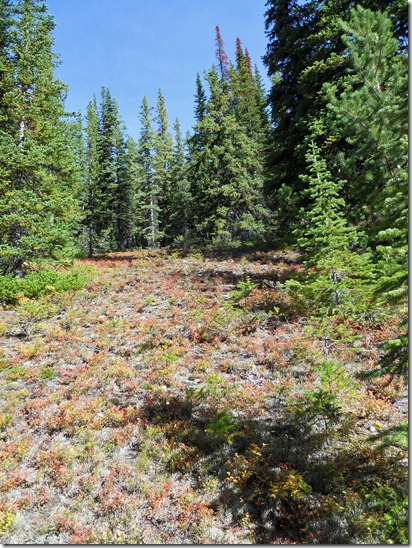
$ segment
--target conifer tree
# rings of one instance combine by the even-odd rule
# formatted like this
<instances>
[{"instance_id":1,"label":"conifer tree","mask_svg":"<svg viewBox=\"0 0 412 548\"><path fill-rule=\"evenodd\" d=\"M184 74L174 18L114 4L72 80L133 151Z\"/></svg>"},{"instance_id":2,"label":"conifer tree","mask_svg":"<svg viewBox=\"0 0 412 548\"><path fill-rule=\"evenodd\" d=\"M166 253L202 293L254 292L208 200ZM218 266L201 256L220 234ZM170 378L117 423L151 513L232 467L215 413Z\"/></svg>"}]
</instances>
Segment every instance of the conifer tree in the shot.
<instances>
[{"instance_id":1,"label":"conifer tree","mask_svg":"<svg viewBox=\"0 0 412 548\"><path fill-rule=\"evenodd\" d=\"M394 185L399 189L403 188L404 203L406 203L407 135L408 128L407 93L407 56L399 53L399 41L393 34L391 20L387 14L364 9L359 6L351 12L352 16L348 23L341 21L341 26L344 31L343 40L347 48L348 74L337 83L324 85L324 91L327 98L329 115L326 119L330 141L339 140L343 150L338 155L338 166L345 177L352 180L348 194L352 216L364 221L371 237L382 221L391 224L398 219L400 211L390 219L383 221L382 198L389 186Z\"/></svg>"},{"instance_id":2,"label":"conifer tree","mask_svg":"<svg viewBox=\"0 0 412 548\"><path fill-rule=\"evenodd\" d=\"M279 231L286 232L299 220L299 210L304 204L302 191L305 187L300 175L305 170L305 155L308 144L314 135L313 122L319 124L324 117L327 100L321 90L324 83L338 81L345 73L348 63L339 20L349 18L350 7L356 3L352 0L324 1L313 0L303 3L292 0L269 0L267 4L266 25L269 42L264 60L273 82L269 97L273 126L273 140L268 161L270 175L267 179L266 192L278 217ZM407 13L405 0L363 0L362 6L375 10L388 8L395 22L399 38L407 32ZM344 144L338 140L330 144L326 159L333 158L342 151ZM317 141L320 146L327 139L327 135L317 127ZM339 167L329 166L334 176L338 176Z\"/></svg>"},{"instance_id":3,"label":"conifer tree","mask_svg":"<svg viewBox=\"0 0 412 548\"><path fill-rule=\"evenodd\" d=\"M126 166L128 176L130 185L131 196L130 209L130 248L143 247L145 243L142 232L144 225L144 219L142 205L144 202L143 190L141 184L141 167L139 163L139 156L138 145L132 137L128 137L127 141Z\"/></svg>"},{"instance_id":4,"label":"conifer tree","mask_svg":"<svg viewBox=\"0 0 412 548\"><path fill-rule=\"evenodd\" d=\"M125 131L119 114L116 100L112 97L109 90L103 87L101 91L101 101L98 109L95 96L88 106L86 117L86 149L87 177L86 175L84 206L86 213L84 224L87 228L88 236L88 252L90 257L96 252L121 251L129 248L132 244L133 221L132 212L132 184Z\"/></svg>"},{"instance_id":5,"label":"conifer tree","mask_svg":"<svg viewBox=\"0 0 412 548\"><path fill-rule=\"evenodd\" d=\"M256 142L257 161L261 164L260 171L261 175L263 174L266 157L269 135L270 126L268 116L265 107L266 100L262 81L257 68L254 75L252 69L250 56L244 52L239 38L236 39L236 65L230 67L230 80L233 97L233 104L238 122L241 124L248 137Z\"/></svg>"},{"instance_id":6,"label":"conifer tree","mask_svg":"<svg viewBox=\"0 0 412 548\"><path fill-rule=\"evenodd\" d=\"M191 224L191 214L193 205L189 181L187 177L185 151L185 145L181 133L181 127L177 117L174 124L175 139L175 143L171 173L170 208L170 213L168 229L168 235L170 240L176 243L180 243L184 246L188 246Z\"/></svg>"},{"instance_id":7,"label":"conifer tree","mask_svg":"<svg viewBox=\"0 0 412 548\"><path fill-rule=\"evenodd\" d=\"M237 121L233 103L233 98L228 81L220 78L217 68L213 67L207 74L206 78L210 87L210 97L207 104L206 113L195 127L195 132L203 136L202 146L191 150L191 159L189 169L191 175L193 199L196 204L195 213L195 224L202 238L228 243L263 235L266 211L262 201L262 181L257 160L257 149L255 141L249 138L241 124Z\"/></svg>"},{"instance_id":8,"label":"conifer tree","mask_svg":"<svg viewBox=\"0 0 412 548\"><path fill-rule=\"evenodd\" d=\"M188 154L190 160L187 165L187 175L190 182L192 195L199 195L202 184L199 175L200 162L202 162L202 154L205 144L206 137L202 123L201 123L206 115L207 105L207 98L199 73L197 73L196 80L196 91L195 98L194 115L196 123L193 129L193 133L187 138Z\"/></svg>"},{"instance_id":9,"label":"conifer tree","mask_svg":"<svg viewBox=\"0 0 412 548\"><path fill-rule=\"evenodd\" d=\"M224 43L221 34L219 26L216 26L215 30L216 34L216 45L217 47L216 52L216 56L218 63L218 67L220 78L223 81L229 79L229 61L226 53L224 47Z\"/></svg>"},{"instance_id":10,"label":"conifer tree","mask_svg":"<svg viewBox=\"0 0 412 548\"><path fill-rule=\"evenodd\" d=\"M131 225L131 193L130 182L126 167L126 138L124 134L124 129L119 114L116 100L112 97L109 90L103 87L101 93L100 126L98 147L99 153L99 184L104 206L100 211L104 228L107 233L107 243L110 250L116 250L120 251L126 249L129 242Z\"/></svg>"},{"instance_id":11,"label":"conifer tree","mask_svg":"<svg viewBox=\"0 0 412 548\"><path fill-rule=\"evenodd\" d=\"M394 35L390 18L386 13L376 12L357 6L351 13L350 21L341 23L344 32L343 40L347 47L350 72L340 84L341 89L336 85L327 87L331 116L330 127L334 135L339 135L351 144L351 155L342 155L340 167L356 177L356 184L351 189L352 201L359 207L368 203L368 215L365 220L370 240L376 248L375 255L381 275L377 290L378 298L382 305L391 305L404 315L406 325L406 310L408 279L408 116L407 88L408 84L407 56L399 53L400 42ZM388 343L388 353L382 365L382 371L405 376L407 371L407 330L402 327L398 338Z\"/></svg>"},{"instance_id":12,"label":"conifer tree","mask_svg":"<svg viewBox=\"0 0 412 548\"><path fill-rule=\"evenodd\" d=\"M173 141L169 129L169 124L165 101L162 91L159 88L156 110L155 122L157 127L155 133L153 147L154 160L153 165L153 181L154 187L158 189L159 221L161 227L161 231L164 236L167 234L168 227L170 220L172 196L171 195L172 191L171 187L173 152Z\"/></svg>"},{"instance_id":13,"label":"conifer tree","mask_svg":"<svg viewBox=\"0 0 412 548\"><path fill-rule=\"evenodd\" d=\"M199 73L197 73L196 80L196 85L195 108L195 117L196 121L200 121L204 117L206 110L207 98L203 86Z\"/></svg>"},{"instance_id":14,"label":"conifer tree","mask_svg":"<svg viewBox=\"0 0 412 548\"><path fill-rule=\"evenodd\" d=\"M299 246L305 251L307 271L302 281L292 280L285 283L298 303L311 312L329 315L338 311L365 312L370 306L373 283L373 270L371 253L356 249L363 235L347 224L345 217L345 203L340 194L344 181L334 182L324 160L321 156L319 149L313 141L307 154L309 173L301 176L308 185L309 204L307 210L301 213L303 218L301 228L295 230Z\"/></svg>"},{"instance_id":15,"label":"conifer tree","mask_svg":"<svg viewBox=\"0 0 412 548\"><path fill-rule=\"evenodd\" d=\"M143 199L140 205L141 210L142 226L141 232L148 246L156 249L160 247L160 243L163 236L160 224L160 208L159 203L161 196L161 186L158 184L159 180L154 177L154 148L155 136L152 125L153 120L151 112L151 108L145 95L143 99L140 111L140 125L141 123L140 137L138 143L138 157L140 193Z\"/></svg>"},{"instance_id":16,"label":"conifer tree","mask_svg":"<svg viewBox=\"0 0 412 548\"><path fill-rule=\"evenodd\" d=\"M84 223L87 228L87 242L88 256L92 257L99 248L99 243L104 224L100 217L100 210L104 208L104 203L100 205L101 198L99 184L99 121L96 98L87 105L86 122L86 141L85 145L86 167L86 175L83 206L85 213Z\"/></svg>"},{"instance_id":17,"label":"conifer tree","mask_svg":"<svg viewBox=\"0 0 412 548\"><path fill-rule=\"evenodd\" d=\"M56 56L52 50L53 42L52 33L54 24L44 4L35 0L19 0L9 7L6 2L2 2L1 38L2 43L1 62L2 126L0 136L0 195L0 267L3 272L14 273L24 271L26 262L45 257L60 257L69 252L77 226L79 209L72 190L75 185L75 162L71 147L67 140L68 133L64 115L65 86L55 78Z\"/></svg>"}]
</instances>

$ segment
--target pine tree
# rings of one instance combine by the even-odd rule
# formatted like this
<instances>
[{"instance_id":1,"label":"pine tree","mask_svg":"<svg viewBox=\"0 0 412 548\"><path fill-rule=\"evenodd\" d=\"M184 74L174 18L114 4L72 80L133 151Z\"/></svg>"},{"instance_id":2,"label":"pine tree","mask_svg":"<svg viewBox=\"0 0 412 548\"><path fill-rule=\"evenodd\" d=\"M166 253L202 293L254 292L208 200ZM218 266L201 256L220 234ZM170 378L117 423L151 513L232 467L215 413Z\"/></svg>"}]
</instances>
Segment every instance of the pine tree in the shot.
<instances>
[{"instance_id":1,"label":"pine tree","mask_svg":"<svg viewBox=\"0 0 412 548\"><path fill-rule=\"evenodd\" d=\"M0 185L1 189L0 206L0 263L2 272L17 273L25 269L27 262L46 257L60 257L69 252L77 226L79 209L72 190L75 185L75 163L71 147L67 140L68 132L64 116L65 86L55 78L56 56L52 51L53 42L52 33L54 25L45 5L35 0L19 0L8 9L7 3L2 2L1 59L2 129L0 135Z\"/></svg>"}]
</instances>

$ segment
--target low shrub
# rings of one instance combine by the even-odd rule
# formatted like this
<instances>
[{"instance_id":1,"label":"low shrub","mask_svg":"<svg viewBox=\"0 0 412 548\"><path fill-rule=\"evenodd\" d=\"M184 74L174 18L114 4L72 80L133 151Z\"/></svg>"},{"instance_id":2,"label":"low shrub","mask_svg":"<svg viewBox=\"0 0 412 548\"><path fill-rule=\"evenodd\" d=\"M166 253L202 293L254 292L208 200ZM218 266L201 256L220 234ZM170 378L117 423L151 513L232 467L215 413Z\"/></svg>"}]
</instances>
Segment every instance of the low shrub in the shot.
<instances>
[{"instance_id":1,"label":"low shrub","mask_svg":"<svg viewBox=\"0 0 412 548\"><path fill-rule=\"evenodd\" d=\"M18 278L11 275L4 275L0 276L0 303L7 304L14 304L22 297L33 299L49 294L63 292L82 288L86 283L88 279L84 269L76 268L67 273L62 273L52 269L44 269L29 272L24 278Z\"/></svg>"}]
</instances>

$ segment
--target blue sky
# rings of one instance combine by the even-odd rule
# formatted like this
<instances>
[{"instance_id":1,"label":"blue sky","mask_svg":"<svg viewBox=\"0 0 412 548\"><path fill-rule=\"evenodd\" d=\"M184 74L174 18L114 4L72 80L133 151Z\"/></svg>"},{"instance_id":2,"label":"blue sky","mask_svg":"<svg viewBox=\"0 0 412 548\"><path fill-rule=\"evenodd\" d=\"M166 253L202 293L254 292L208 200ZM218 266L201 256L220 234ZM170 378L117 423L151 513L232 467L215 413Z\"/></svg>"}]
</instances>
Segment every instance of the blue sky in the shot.
<instances>
[{"instance_id":1,"label":"blue sky","mask_svg":"<svg viewBox=\"0 0 412 548\"><path fill-rule=\"evenodd\" d=\"M257 63L267 89L269 84L261 58L265 52L267 41L264 29L265 0L46 0L49 12L56 22L54 51L60 54L61 65L56 73L69 87L69 93L66 103L67 110L85 112L87 104L95 92L98 96L102 85L108 87L118 102L120 112L130 134L136 138L139 132L138 114L144 94L148 98L150 105L155 107L159 87L163 91L171 125L178 116L184 132L193 126L193 114L196 72L203 74L215 61L215 26L219 25L229 59L234 60L236 38L240 37L244 47L248 48L253 64Z\"/></svg>"}]
</instances>

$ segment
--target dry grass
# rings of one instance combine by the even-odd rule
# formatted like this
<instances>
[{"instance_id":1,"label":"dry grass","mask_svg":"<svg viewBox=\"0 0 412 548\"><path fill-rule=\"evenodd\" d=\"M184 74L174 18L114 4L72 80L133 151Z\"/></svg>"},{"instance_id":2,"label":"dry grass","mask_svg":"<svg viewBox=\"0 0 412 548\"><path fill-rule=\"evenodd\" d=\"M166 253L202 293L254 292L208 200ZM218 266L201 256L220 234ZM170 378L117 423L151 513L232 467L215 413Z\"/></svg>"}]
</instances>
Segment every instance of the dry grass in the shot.
<instances>
[{"instance_id":1,"label":"dry grass","mask_svg":"<svg viewBox=\"0 0 412 548\"><path fill-rule=\"evenodd\" d=\"M43 299L40 306L25 302L17 309L0 311L1 354L0 366L0 533L5 544L158 543L342 543L376 541L384 514L373 509L366 496L379 485L395 491L406 480L405 444L394 443L383 449L369 437L405 420L405 409L395 405L403 389L380 381L357 382L356 372L374 367L379 356L378 343L395 331L395 320L380 324L352 323L343 337L339 335L339 325L328 325L328 333L295 314L277 284L300 266L290 254L254 253L235 260L189 257L143 251L93 261L97 271L86 289ZM257 286L235 303L230 295L246 277ZM333 365L324 366L326 357Z\"/></svg>"}]
</instances>

